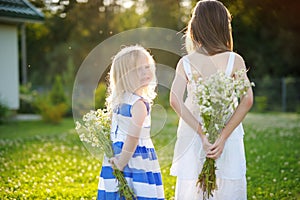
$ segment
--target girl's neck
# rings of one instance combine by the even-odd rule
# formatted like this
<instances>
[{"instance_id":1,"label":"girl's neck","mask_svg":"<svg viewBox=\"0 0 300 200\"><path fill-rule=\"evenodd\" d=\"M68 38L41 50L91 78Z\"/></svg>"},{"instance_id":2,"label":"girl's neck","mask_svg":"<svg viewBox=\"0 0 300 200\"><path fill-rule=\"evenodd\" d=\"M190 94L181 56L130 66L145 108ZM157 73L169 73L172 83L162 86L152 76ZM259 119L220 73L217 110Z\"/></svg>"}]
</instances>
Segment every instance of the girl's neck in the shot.
<instances>
[{"instance_id":1,"label":"girl's neck","mask_svg":"<svg viewBox=\"0 0 300 200\"><path fill-rule=\"evenodd\" d=\"M135 89L134 94L141 96L143 95L143 88L140 88L136 90Z\"/></svg>"}]
</instances>

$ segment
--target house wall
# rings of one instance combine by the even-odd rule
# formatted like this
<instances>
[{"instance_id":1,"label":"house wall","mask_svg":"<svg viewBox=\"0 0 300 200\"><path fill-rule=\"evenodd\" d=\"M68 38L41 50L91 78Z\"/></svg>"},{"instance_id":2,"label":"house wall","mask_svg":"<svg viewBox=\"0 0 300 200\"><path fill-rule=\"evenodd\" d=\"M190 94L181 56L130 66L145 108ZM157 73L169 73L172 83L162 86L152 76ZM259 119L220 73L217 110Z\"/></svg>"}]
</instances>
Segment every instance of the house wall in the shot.
<instances>
[{"instance_id":1,"label":"house wall","mask_svg":"<svg viewBox=\"0 0 300 200\"><path fill-rule=\"evenodd\" d=\"M19 108L19 77L18 56L18 46L17 25L10 25L0 24L0 101L4 103L11 109L15 110Z\"/></svg>"}]
</instances>

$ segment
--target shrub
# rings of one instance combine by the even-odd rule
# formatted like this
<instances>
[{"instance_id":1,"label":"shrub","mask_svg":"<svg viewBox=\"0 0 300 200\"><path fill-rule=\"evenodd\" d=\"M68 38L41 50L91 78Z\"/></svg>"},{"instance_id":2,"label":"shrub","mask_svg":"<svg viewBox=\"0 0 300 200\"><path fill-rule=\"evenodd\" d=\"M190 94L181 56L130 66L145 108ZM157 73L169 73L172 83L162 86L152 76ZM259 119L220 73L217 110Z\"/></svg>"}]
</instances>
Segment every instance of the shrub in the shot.
<instances>
[{"instance_id":1,"label":"shrub","mask_svg":"<svg viewBox=\"0 0 300 200\"><path fill-rule=\"evenodd\" d=\"M54 84L49 94L49 96L51 103L56 104L65 103L67 102L67 98L63 87L62 81L60 76L57 76L56 75Z\"/></svg>"},{"instance_id":2,"label":"shrub","mask_svg":"<svg viewBox=\"0 0 300 200\"><path fill-rule=\"evenodd\" d=\"M39 100L38 106L37 106L40 111L42 118L45 122L56 123L54 124L60 123L68 109L67 103L66 105L65 103L53 104L52 103L42 100L40 102Z\"/></svg>"},{"instance_id":3,"label":"shrub","mask_svg":"<svg viewBox=\"0 0 300 200\"><path fill-rule=\"evenodd\" d=\"M45 95L41 95L36 98L35 104L39 111L41 115L43 120L46 122L55 123L59 123L65 115L67 112L69 107L67 103L67 99L65 94L64 91L62 82L60 77L56 76L54 85L53 86L50 92L46 93Z\"/></svg>"},{"instance_id":4,"label":"shrub","mask_svg":"<svg viewBox=\"0 0 300 200\"><path fill-rule=\"evenodd\" d=\"M97 109L101 108L101 109L105 107L106 95L106 90L107 92L106 85L104 83L100 83L96 89L95 92L95 109Z\"/></svg>"},{"instance_id":5,"label":"shrub","mask_svg":"<svg viewBox=\"0 0 300 200\"><path fill-rule=\"evenodd\" d=\"M20 93L20 107L18 111L20 113L36 113L37 111L34 105L35 98L37 97L37 92L32 89L32 87L31 83L28 83L24 85L20 85L19 91Z\"/></svg>"},{"instance_id":6,"label":"shrub","mask_svg":"<svg viewBox=\"0 0 300 200\"><path fill-rule=\"evenodd\" d=\"M9 109L8 109L7 105L3 102L2 102L0 98L0 124L2 124L5 120L8 114Z\"/></svg>"},{"instance_id":7,"label":"shrub","mask_svg":"<svg viewBox=\"0 0 300 200\"><path fill-rule=\"evenodd\" d=\"M267 105L268 105L267 101L267 97L265 96L256 96L255 99L255 110L258 112L263 112L267 111Z\"/></svg>"}]
</instances>

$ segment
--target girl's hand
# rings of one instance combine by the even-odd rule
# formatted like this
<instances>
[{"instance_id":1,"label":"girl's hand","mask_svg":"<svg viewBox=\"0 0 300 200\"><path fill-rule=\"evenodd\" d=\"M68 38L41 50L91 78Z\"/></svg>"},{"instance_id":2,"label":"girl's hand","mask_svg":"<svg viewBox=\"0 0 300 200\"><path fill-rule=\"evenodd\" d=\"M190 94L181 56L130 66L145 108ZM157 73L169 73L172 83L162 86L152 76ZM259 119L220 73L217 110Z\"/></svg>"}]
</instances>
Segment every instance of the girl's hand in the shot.
<instances>
[{"instance_id":1,"label":"girl's hand","mask_svg":"<svg viewBox=\"0 0 300 200\"><path fill-rule=\"evenodd\" d=\"M221 137L219 137L211 147L210 147L208 152L207 153L207 157L210 158L214 159L215 160L220 157L223 151L225 143L225 140Z\"/></svg>"},{"instance_id":2,"label":"girl's hand","mask_svg":"<svg viewBox=\"0 0 300 200\"><path fill-rule=\"evenodd\" d=\"M114 167L112 168L117 168L118 170L123 171L124 167L125 166L121 166L118 159L115 157L113 157L109 159L109 163Z\"/></svg>"},{"instance_id":3,"label":"girl's hand","mask_svg":"<svg viewBox=\"0 0 300 200\"><path fill-rule=\"evenodd\" d=\"M206 136L205 136L203 137L202 138L202 146L205 152L208 153L210 149L211 145L212 146L211 142L210 144Z\"/></svg>"},{"instance_id":4,"label":"girl's hand","mask_svg":"<svg viewBox=\"0 0 300 200\"><path fill-rule=\"evenodd\" d=\"M147 116L147 109L145 105L145 101L139 100L132 106L131 112L132 116L131 121L131 123L128 128L128 131L126 139L122 148L122 152L118 155L116 157L112 157L109 161L112 165L114 167L122 171L123 171L125 167L128 163L132 157L135 151L138 144L141 130L144 121L146 116Z\"/></svg>"}]
</instances>

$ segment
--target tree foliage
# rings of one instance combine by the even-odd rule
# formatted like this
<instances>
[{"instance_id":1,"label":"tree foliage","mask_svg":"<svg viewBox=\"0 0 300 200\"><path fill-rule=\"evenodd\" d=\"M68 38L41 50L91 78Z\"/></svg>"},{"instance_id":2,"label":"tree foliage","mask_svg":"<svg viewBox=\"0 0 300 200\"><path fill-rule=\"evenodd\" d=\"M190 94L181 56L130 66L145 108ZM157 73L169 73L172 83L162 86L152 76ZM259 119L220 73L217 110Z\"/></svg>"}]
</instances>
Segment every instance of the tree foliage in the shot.
<instances>
[{"instance_id":1,"label":"tree foliage","mask_svg":"<svg viewBox=\"0 0 300 200\"><path fill-rule=\"evenodd\" d=\"M300 50L300 41L298 36L300 32L300 23L295 20L297 18L296 9L300 7L300 2L298 1L289 0L284 2L277 0L268 1L250 0L236 0L236 2L230 2L231 4L228 8L236 8L233 17L233 30L236 50L244 56L250 69L251 77L260 78L267 76L275 77L292 76L300 76L299 62L295 53Z\"/></svg>"},{"instance_id":2,"label":"tree foliage","mask_svg":"<svg viewBox=\"0 0 300 200\"><path fill-rule=\"evenodd\" d=\"M41 24L27 24L27 37L29 80L35 85L50 85L53 77L58 74L65 74L66 72L75 73L83 60L92 49L101 42L113 35L129 29L148 26L164 27L179 31L184 30L192 12L191 8L195 5L196 0L122 0L79 0L60 0L54 1L30 0L34 5L42 10L46 17L45 22ZM250 77L261 78L268 75L273 77L292 76L300 76L299 62L296 53L300 51L299 44L300 23L297 19L297 10L300 6L299 1L289 0L284 2L277 0L223 0L222 2L228 7L233 16L233 22L234 50L244 57L247 65L250 69ZM161 52L154 50L155 58L163 57L163 60L175 60L168 65L175 68L176 59L171 55L165 55ZM74 70L70 70L70 63L72 63Z\"/></svg>"}]
</instances>

